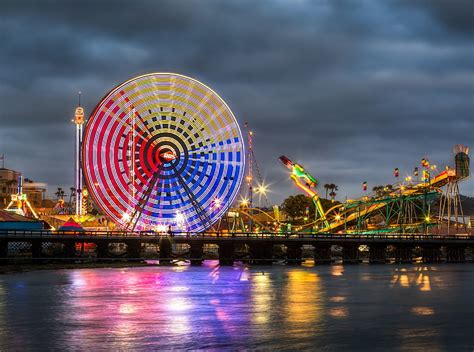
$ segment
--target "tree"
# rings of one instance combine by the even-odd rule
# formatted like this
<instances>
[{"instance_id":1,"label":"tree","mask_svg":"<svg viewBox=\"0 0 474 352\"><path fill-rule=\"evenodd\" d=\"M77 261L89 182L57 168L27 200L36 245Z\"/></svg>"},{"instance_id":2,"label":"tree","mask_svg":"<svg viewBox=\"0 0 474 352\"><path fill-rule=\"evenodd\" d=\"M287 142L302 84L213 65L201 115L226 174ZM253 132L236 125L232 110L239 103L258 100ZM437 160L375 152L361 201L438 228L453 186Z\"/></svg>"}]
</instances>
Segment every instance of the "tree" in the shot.
<instances>
[{"instance_id":1,"label":"tree","mask_svg":"<svg viewBox=\"0 0 474 352\"><path fill-rule=\"evenodd\" d=\"M385 196L389 194L393 191L393 186L389 184L384 186L385 185L374 186L373 189L376 195L376 197L380 197Z\"/></svg>"},{"instance_id":2,"label":"tree","mask_svg":"<svg viewBox=\"0 0 474 352\"><path fill-rule=\"evenodd\" d=\"M338 187L336 184L332 183L330 184L325 184L324 187L326 190L326 197L324 198L328 199L328 192L330 189L329 198L330 196L333 202L336 195L337 195L335 191L339 190L338 189Z\"/></svg>"},{"instance_id":3,"label":"tree","mask_svg":"<svg viewBox=\"0 0 474 352\"><path fill-rule=\"evenodd\" d=\"M335 200L331 200L323 198L319 198L320 202L324 212L327 212L328 210L336 205L340 204L340 202Z\"/></svg>"},{"instance_id":4,"label":"tree","mask_svg":"<svg viewBox=\"0 0 474 352\"><path fill-rule=\"evenodd\" d=\"M60 199L64 199L65 192L64 191L62 188L58 187L57 190L57 192L55 194L57 197L58 202Z\"/></svg>"},{"instance_id":5,"label":"tree","mask_svg":"<svg viewBox=\"0 0 474 352\"><path fill-rule=\"evenodd\" d=\"M73 199L75 199L76 195L76 191L75 187L70 187L69 203L69 211L70 213L74 213Z\"/></svg>"},{"instance_id":6,"label":"tree","mask_svg":"<svg viewBox=\"0 0 474 352\"><path fill-rule=\"evenodd\" d=\"M316 209L311 197L300 194L295 196L291 196L285 199L281 206L282 210L293 220L291 221L299 220L306 216L306 209L309 209L309 218L313 220L315 215ZM322 207L324 212L327 212L328 210L336 205L341 203L337 201L333 201L323 198L319 198ZM321 213L316 216L321 218Z\"/></svg>"},{"instance_id":7,"label":"tree","mask_svg":"<svg viewBox=\"0 0 474 352\"><path fill-rule=\"evenodd\" d=\"M324 184L324 186L323 186L325 189L325 197L327 200L328 196L328 192L331 186L331 184Z\"/></svg>"},{"instance_id":8,"label":"tree","mask_svg":"<svg viewBox=\"0 0 474 352\"><path fill-rule=\"evenodd\" d=\"M303 218L305 215L306 209L309 208L310 212L314 214L314 205L310 197L306 196L302 194L299 194L295 196L290 196L284 200L281 206L282 210L284 210L292 220L298 219L299 218Z\"/></svg>"}]
</instances>

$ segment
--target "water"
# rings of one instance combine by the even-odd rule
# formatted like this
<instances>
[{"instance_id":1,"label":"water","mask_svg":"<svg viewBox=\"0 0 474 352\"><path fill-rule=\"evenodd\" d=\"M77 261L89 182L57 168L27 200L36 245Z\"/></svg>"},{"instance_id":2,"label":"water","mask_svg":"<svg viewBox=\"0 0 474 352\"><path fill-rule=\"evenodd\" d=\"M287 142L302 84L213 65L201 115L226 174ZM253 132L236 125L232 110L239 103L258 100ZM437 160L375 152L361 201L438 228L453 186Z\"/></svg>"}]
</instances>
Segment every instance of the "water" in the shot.
<instances>
[{"instance_id":1,"label":"water","mask_svg":"<svg viewBox=\"0 0 474 352\"><path fill-rule=\"evenodd\" d=\"M461 350L472 351L474 347L473 307L474 289L474 266L470 264L450 265L378 265L298 267L281 266L248 268L244 266L219 267L216 262L207 262L203 267L152 267L116 269L86 269L30 272L0 276L0 350L104 350L190 349L335 350Z\"/></svg>"}]
</instances>

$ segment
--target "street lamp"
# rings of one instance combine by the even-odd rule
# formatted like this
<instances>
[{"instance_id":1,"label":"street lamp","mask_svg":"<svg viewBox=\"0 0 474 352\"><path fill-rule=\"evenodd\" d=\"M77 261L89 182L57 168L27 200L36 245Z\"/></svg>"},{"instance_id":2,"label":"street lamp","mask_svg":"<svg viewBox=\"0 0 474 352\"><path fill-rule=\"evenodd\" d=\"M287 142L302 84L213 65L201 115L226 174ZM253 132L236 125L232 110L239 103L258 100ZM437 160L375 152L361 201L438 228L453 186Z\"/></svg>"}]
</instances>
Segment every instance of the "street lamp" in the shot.
<instances>
[{"instance_id":1,"label":"street lamp","mask_svg":"<svg viewBox=\"0 0 474 352\"><path fill-rule=\"evenodd\" d=\"M257 194L259 194L259 204L261 200L261 198L263 195L265 198L268 191L268 186L263 184L259 184L255 191L256 191Z\"/></svg>"},{"instance_id":2,"label":"street lamp","mask_svg":"<svg viewBox=\"0 0 474 352\"><path fill-rule=\"evenodd\" d=\"M247 207L249 203L249 200L246 198L242 198L240 204L242 207Z\"/></svg>"},{"instance_id":3,"label":"street lamp","mask_svg":"<svg viewBox=\"0 0 474 352\"><path fill-rule=\"evenodd\" d=\"M256 193L263 195L267 195L266 194L268 190L268 186L261 184L263 185L259 185L256 190Z\"/></svg>"}]
</instances>

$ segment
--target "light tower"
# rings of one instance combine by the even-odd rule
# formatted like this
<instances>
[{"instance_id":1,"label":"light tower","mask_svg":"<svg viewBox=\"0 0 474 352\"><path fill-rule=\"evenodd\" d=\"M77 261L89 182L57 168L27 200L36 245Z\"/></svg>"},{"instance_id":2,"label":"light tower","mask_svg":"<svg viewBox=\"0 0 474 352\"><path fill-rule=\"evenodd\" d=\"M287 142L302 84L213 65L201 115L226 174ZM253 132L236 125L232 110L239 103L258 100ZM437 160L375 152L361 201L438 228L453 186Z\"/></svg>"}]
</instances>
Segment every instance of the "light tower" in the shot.
<instances>
[{"instance_id":1,"label":"light tower","mask_svg":"<svg viewBox=\"0 0 474 352\"><path fill-rule=\"evenodd\" d=\"M249 232L252 232L253 228L252 214L253 212L253 133L250 129L246 121L244 125L247 130L247 172L246 179L248 190L247 196L249 212L250 213L249 222Z\"/></svg>"},{"instance_id":2,"label":"light tower","mask_svg":"<svg viewBox=\"0 0 474 352\"><path fill-rule=\"evenodd\" d=\"M73 121L76 126L75 151L75 179L76 199L75 214L77 218L83 214L82 203L82 190L83 184L82 173L81 150L83 134L83 126L85 121L84 116L84 110L81 106L81 91L78 94L78 105L75 110L75 113Z\"/></svg>"}]
</instances>

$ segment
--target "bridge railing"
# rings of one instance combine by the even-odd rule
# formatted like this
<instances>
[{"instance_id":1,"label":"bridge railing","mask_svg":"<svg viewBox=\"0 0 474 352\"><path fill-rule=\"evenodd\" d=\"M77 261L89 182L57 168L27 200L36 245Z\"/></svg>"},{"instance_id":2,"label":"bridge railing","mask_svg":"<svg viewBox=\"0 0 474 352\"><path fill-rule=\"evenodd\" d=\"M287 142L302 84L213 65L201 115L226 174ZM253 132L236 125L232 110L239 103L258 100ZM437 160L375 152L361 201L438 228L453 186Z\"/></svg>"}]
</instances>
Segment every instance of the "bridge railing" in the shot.
<instances>
[{"instance_id":1,"label":"bridge railing","mask_svg":"<svg viewBox=\"0 0 474 352\"><path fill-rule=\"evenodd\" d=\"M346 234L312 233L303 232L299 233L285 233L265 232L257 233L229 232L215 232L211 231L198 233L188 232L166 232L162 233L150 231L135 232L117 231L61 231L39 230L0 230L0 239L4 238L19 238L30 239L37 238L51 239L52 237L69 238L79 238L84 241L87 237L99 239L119 239L158 238L174 237L187 238L216 239L220 238L225 239L268 239L303 240L307 239L324 240L353 240L376 241L374 240L409 241L438 240L453 240L474 241L474 235L463 234L459 235L425 234L404 234L400 233L380 234Z\"/></svg>"}]
</instances>

